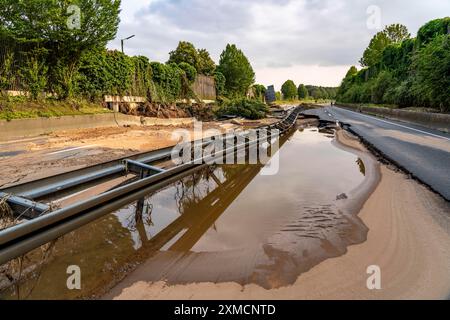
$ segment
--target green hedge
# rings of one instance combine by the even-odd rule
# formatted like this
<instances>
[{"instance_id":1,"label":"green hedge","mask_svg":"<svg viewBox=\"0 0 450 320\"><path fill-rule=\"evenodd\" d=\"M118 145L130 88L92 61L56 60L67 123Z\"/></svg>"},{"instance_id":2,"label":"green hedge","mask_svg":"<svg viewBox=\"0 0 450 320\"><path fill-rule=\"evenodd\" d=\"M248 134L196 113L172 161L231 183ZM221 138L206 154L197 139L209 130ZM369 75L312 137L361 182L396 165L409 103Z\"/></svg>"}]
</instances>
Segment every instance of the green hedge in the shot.
<instances>
[{"instance_id":1,"label":"green hedge","mask_svg":"<svg viewBox=\"0 0 450 320\"><path fill-rule=\"evenodd\" d=\"M450 35L448 31L450 24L450 18L444 18L429 22L419 29L417 39L409 39L397 44L392 44L385 48L380 62L372 67L362 69L355 74L350 72L343 81L338 91L337 100L346 103L368 103L391 104L403 107L429 107L437 109L443 112L450 112Z\"/></svg>"}]
</instances>

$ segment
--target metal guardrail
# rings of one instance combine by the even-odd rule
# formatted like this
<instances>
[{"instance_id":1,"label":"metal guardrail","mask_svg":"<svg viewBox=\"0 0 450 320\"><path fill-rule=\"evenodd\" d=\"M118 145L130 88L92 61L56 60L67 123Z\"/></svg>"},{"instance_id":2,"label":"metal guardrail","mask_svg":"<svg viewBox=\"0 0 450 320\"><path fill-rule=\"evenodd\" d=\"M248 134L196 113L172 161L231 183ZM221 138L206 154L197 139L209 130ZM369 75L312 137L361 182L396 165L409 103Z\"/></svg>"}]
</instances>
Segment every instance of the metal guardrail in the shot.
<instances>
[{"instance_id":1,"label":"metal guardrail","mask_svg":"<svg viewBox=\"0 0 450 320\"><path fill-rule=\"evenodd\" d=\"M205 167L215 159L223 157L231 151L235 154L258 144L261 140L259 136L253 141L244 131L239 138L233 135L233 144L226 143L226 147L209 156L194 160L167 170L155 167L148 164L171 156L171 147L149 153L136 156L132 159L124 159L76 171L0 190L0 196L6 196L9 204L16 208L30 210L38 214L50 210L47 205L33 200L53 193L63 191L78 186L130 172L139 175L139 180L127 184L64 208L33 217L28 221L0 231L0 265L7 262L66 234L103 216L115 211L128 204L143 198L147 195L175 182L188 175ZM289 112L287 117L278 123L260 128L274 129L282 135L288 132L295 124L302 108L296 108ZM210 142L205 143L199 140L194 142L203 147L208 146ZM12 190L18 190L20 195L9 195ZM279 138L273 136L269 139ZM223 139L224 135L219 136Z\"/></svg>"}]
</instances>

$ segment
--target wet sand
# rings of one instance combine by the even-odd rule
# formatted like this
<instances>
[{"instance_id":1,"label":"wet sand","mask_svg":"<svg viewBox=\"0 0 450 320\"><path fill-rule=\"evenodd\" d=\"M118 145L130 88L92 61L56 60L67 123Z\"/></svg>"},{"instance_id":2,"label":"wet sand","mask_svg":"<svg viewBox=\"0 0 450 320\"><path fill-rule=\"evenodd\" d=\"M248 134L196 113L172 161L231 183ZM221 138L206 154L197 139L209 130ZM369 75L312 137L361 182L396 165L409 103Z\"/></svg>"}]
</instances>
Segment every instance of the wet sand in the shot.
<instances>
[{"instance_id":1,"label":"wet sand","mask_svg":"<svg viewBox=\"0 0 450 320\"><path fill-rule=\"evenodd\" d=\"M360 211L358 217L368 229L367 241L348 247L347 252L339 257L327 259L301 275L290 285L270 289L254 284L242 285L236 282L216 283L209 282L185 284L169 284L165 282L142 281L148 273L148 265L144 264L126 278L108 294L103 298L126 299L446 299L450 291L450 265L449 204L424 187L404 175L385 166L370 166L370 155L360 143L342 130L338 134L340 148L351 148L352 152L366 158L366 178L364 184L348 194L348 198L343 205L348 210ZM367 289L366 283L368 276L365 270L372 265L379 265L382 273L382 289L372 291Z\"/></svg>"},{"instance_id":2,"label":"wet sand","mask_svg":"<svg viewBox=\"0 0 450 320\"><path fill-rule=\"evenodd\" d=\"M172 140L172 133L178 129L188 130L194 139L201 138L194 135L193 125L182 125L178 126L154 126L108 127L60 131L32 138L26 138L14 141L0 143L0 166L2 170L0 177L0 188L5 188L13 184L22 183L66 172L144 152L155 150L175 145L176 141ZM216 130L222 133L237 127L229 123L209 122L203 124L204 136L212 135L208 130Z\"/></svg>"}]
</instances>

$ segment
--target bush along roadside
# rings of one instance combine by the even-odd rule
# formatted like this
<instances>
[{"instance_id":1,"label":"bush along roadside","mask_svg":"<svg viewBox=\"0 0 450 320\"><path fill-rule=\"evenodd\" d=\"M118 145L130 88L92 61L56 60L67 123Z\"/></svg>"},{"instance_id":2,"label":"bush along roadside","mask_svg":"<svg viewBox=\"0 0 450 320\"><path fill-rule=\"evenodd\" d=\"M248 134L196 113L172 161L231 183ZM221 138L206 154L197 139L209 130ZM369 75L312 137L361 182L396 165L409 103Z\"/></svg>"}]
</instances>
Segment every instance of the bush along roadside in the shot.
<instances>
[{"instance_id":1,"label":"bush along roadside","mask_svg":"<svg viewBox=\"0 0 450 320\"><path fill-rule=\"evenodd\" d=\"M232 116L242 117L247 119L254 120L261 119L265 117L269 111L269 109L267 105L259 100L254 99L242 98L238 98L236 99L224 101L222 105L215 111L217 117Z\"/></svg>"}]
</instances>

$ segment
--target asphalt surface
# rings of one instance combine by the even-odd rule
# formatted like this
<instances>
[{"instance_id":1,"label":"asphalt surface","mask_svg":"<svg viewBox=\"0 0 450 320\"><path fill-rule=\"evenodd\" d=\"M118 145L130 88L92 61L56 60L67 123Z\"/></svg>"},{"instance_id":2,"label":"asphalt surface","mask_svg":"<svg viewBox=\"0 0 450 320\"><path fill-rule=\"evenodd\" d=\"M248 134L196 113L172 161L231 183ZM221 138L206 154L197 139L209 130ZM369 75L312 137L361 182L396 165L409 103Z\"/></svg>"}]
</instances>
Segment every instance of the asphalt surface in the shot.
<instances>
[{"instance_id":1,"label":"asphalt surface","mask_svg":"<svg viewBox=\"0 0 450 320\"><path fill-rule=\"evenodd\" d=\"M408 123L370 116L340 108L334 107L326 107L324 108L305 111L304 113L319 116L322 120L337 121L348 125L353 132L371 144L389 160L393 162L407 171L420 181L427 185L442 196L448 201L450 201L450 135L445 133Z\"/></svg>"}]
</instances>

